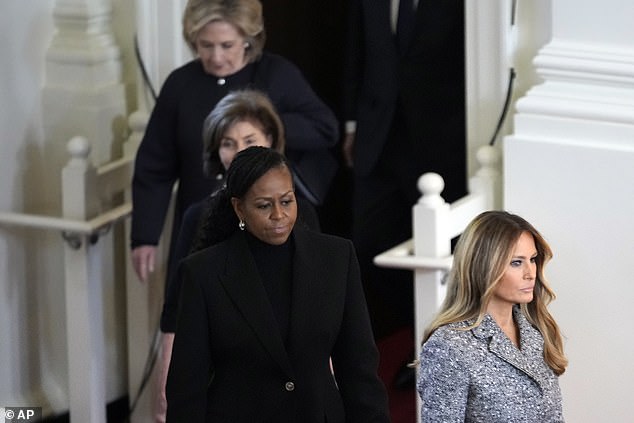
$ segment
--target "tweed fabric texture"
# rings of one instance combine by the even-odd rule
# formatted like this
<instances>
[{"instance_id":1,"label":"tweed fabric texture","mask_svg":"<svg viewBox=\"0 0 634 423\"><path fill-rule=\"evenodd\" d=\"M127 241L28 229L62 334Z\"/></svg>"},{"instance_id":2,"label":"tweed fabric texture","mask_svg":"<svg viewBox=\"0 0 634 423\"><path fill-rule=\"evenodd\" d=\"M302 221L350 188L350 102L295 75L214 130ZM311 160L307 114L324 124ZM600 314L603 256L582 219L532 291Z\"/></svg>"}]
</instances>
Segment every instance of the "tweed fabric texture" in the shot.
<instances>
[{"instance_id":1,"label":"tweed fabric texture","mask_svg":"<svg viewBox=\"0 0 634 423\"><path fill-rule=\"evenodd\" d=\"M480 325L474 329L464 330L474 321L468 321L446 325L436 330L423 346L420 357L420 367L417 388L422 400L421 414L422 422L485 422L489 423L532 422L548 423L563 422L562 401L558 378L543 360L543 339L539 331L529 323L518 306L513 309L514 320L518 323L520 334L520 349L516 347L504 333L491 316L487 314Z\"/></svg>"}]
</instances>

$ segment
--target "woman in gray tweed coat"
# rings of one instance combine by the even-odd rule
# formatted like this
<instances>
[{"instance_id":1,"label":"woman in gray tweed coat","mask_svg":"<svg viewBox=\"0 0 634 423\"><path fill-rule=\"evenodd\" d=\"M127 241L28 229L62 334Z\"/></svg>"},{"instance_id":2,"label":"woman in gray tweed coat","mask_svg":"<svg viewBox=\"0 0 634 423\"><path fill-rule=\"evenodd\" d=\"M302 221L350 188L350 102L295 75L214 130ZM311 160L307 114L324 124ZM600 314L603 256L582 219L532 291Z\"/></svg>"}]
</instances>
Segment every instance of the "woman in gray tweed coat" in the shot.
<instances>
[{"instance_id":1,"label":"woman in gray tweed coat","mask_svg":"<svg viewBox=\"0 0 634 423\"><path fill-rule=\"evenodd\" d=\"M555 296L544 277L544 266L552 256L551 249L537 230L523 218L506 212L490 211L481 214L472 221L461 236L456 247L446 298L438 315L426 331L419 364L420 368L417 388L422 400L421 415L423 422L564 422L558 377L565 371L567 363L558 326L546 307Z\"/></svg>"}]
</instances>

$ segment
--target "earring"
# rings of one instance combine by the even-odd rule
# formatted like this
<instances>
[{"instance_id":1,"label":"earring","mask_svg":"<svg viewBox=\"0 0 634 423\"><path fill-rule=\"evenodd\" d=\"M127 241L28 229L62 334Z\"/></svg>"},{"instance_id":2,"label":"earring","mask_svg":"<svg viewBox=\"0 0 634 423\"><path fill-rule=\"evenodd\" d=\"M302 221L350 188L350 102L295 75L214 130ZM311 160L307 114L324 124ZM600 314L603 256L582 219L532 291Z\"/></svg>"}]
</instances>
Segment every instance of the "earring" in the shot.
<instances>
[{"instance_id":1,"label":"earring","mask_svg":"<svg viewBox=\"0 0 634 423\"><path fill-rule=\"evenodd\" d=\"M242 231L244 231L246 226L245 222L241 219L238 224L239 229Z\"/></svg>"},{"instance_id":2,"label":"earring","mask_svg":"<svg viewBox=\"0 0 634 423\"><path fill-rule=\"evenodd\" d=\"M244 46L245 49L248 49L250 47L250 43L249 42L245 42L243 46Z\"/></svg>"}]
</instances>

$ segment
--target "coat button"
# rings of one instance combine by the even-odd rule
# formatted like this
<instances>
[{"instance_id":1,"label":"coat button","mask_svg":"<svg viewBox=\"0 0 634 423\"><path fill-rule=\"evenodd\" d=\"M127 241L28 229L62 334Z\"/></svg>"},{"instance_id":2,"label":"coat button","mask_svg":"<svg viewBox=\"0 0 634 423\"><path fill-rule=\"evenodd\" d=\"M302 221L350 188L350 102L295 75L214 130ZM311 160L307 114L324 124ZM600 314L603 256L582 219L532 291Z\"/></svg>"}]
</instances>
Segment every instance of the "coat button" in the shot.
<instances>
[{"instance_id":1,"label":"coat button","mask_svg":"<svg viewBox=\"0 0 634 423\"><path fill-rule=\"evenodd\" d=\"M290 392L295 390L295 385L294 383L289 381L290 382L286 382L285 387L286 390Z\"/></svg>"}]
</instances>

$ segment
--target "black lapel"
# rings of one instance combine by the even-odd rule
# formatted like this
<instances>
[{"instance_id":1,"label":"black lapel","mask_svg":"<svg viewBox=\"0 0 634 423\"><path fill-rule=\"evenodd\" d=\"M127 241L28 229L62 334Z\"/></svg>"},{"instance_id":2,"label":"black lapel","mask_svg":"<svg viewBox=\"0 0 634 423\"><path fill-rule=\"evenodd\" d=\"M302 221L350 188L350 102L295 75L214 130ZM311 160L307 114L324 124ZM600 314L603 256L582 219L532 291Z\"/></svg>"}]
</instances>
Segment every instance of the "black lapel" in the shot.
<instances>
[{"instance_id":1,"label":"black lapel","mask_svg":"<svg viewBox=\"0 0 634 423\"><path fill-rule=\"evenodd\" d=\"M293 260L293 284L291 308L289 340L289 348L302 350L302 345L315 341L310 339L309 334L314 332L314 328L316 324L316 319L323 310L323 291L327 269L318 266L315 257L316 252L309 238L309 231L297 227L293 232L295 244L295 254Z\"/></svg>"},{"instance_id":2,"label":"black lapel","mask_svg":"<svg viewBox=\"0 0 634 423\"><path fill-rule=\"evenodd\" d=\"M228 240L227 265L224 273L221 277L221 281L227 293L232 299L259 340L272 357L289 376L293 374L289 358L283 343L275 316L260 278L258 274L255 262L249 250L244 234L238 232Z\"/></svg>"}]
</instances>

